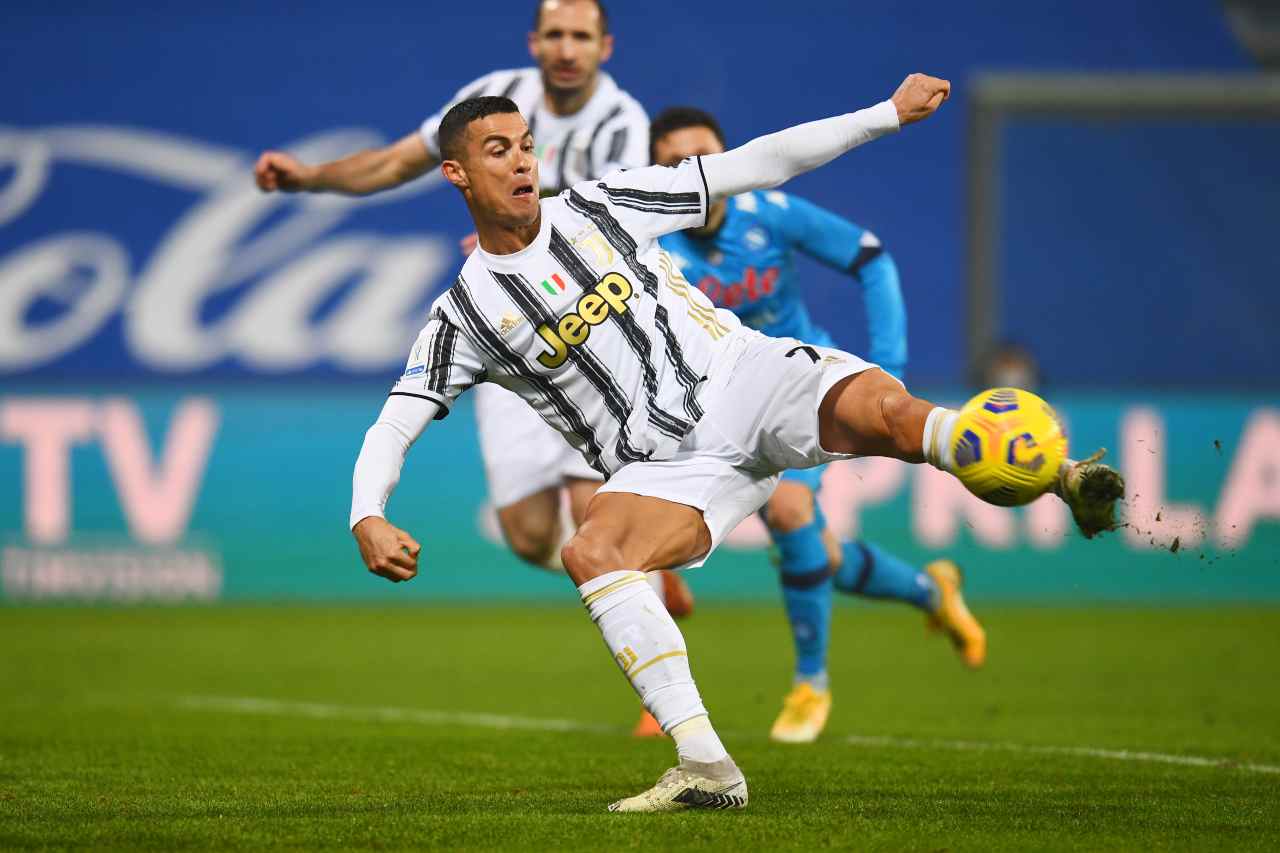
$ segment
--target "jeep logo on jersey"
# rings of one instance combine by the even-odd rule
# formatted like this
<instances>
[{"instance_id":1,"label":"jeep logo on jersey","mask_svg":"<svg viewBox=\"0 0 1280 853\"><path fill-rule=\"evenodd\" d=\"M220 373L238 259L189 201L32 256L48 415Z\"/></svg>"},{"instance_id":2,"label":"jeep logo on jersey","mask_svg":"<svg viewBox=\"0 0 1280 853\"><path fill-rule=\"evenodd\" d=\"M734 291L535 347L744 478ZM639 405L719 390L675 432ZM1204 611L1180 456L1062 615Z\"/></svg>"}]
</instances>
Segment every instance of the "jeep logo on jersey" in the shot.
<instances>
[{"instance_id":1,"label":"jeep logo on jersey","mask_svg":"<svg viewBox=\"0 0 1280 853\"><path fill-rule=\"evenodd\" d=\"M538 362L548 369L559 368L568 357L569 347L579 346L588 340L592 328L604 322L612 313L623 314L628 310L626 302L634 292L632 285L627 278L617 272L611 272L603 277L590 292L583 294L578 300L573 311L560 318L554 329L544 323L535 330L551 350L537 356Z\"/></svg>"}]
</instances>

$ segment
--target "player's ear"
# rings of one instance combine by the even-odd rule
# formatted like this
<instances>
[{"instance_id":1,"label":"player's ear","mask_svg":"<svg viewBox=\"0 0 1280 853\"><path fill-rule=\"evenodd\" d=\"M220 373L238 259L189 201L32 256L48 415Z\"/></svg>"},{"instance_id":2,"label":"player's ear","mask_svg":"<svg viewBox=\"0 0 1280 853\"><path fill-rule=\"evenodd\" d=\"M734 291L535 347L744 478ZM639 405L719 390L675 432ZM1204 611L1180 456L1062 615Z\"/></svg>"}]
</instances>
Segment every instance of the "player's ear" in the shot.
<instances>
[{"instance_id":1,"label":"player's ear","mask_svg":"<svg viewBox=\"0 0 1280 853\"><path fill-rule=\"evenodd\" d=\"M445 178L453 185L461 191L466 191L469 187L469 180L464 166L458 160L444 160L441 165L441 171Z\"/></svg>"},{"instance_id":2,"label":"player's ear","mask_svg":"<svg viewBox=\"0 0 1280 853\"><path fill-rule=\"evenodd\" d=\"M527 39L528 47L531 58L535 60L535 62L539 62L538 48L538 33L531 30L528 34Z\"/></svg>"},{"instance_id":3,"label":"player's ear","mask_svg":"<svg viewBox=\"0 0 1280 853\"><path fill-rule=\"evenodd\" d=\"M611 56L613 51L614 41L612 34L606 34L602 36L601 43L600 63L602 64L608 61Z\"/></svg>"}]
</instances>

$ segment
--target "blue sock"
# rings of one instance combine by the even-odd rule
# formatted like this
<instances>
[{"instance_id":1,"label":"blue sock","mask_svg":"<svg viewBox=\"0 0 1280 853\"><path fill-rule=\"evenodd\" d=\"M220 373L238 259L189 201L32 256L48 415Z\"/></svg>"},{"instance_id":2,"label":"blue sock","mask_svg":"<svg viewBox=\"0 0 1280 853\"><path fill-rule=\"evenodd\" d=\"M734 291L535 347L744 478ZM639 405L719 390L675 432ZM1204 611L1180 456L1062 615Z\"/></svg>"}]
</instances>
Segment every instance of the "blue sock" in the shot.
<instances>
[{"instance_id":1,"label":"blue sock","mask_svg":"<svg viewBox=\"0 0 1280 853\"><path fill-rule=\"evenodd\" d=\"M937 586L929 575L875 545L860 540L843 545L844 562L834 579L835 587L845 593L871 598L898 600L909 603L927 612L934 611Z\"/></svg>"},{"instance_id":2,"label":"blue sock","mask_svg":"<svg viewBox=\"0 0 1280 853\"><path fill-rule=\"evenodd\" d=\"M780 576L786 612L791 626L796 655L796 679L812 681L820 690L827 687L826 665L829 640L833 593L829 557L822 536L823 524L819 518L810 524L792 532L782 533L771 530L772 539L781 556Z\"/></svg>"}]
</instances>

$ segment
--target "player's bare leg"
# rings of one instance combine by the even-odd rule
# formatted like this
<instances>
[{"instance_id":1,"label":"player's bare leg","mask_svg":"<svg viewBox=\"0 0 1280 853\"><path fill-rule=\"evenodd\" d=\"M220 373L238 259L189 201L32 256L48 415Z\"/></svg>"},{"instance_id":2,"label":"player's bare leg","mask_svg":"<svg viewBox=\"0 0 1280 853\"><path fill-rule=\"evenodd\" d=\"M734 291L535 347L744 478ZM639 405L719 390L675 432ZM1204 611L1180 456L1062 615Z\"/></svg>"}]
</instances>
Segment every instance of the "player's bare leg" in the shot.
<instances>
[{"instance_id":1,"label":"player's bare leg","mask_svg":"<svg viewBox=\"0 0 1280 853\"><path fill-rule=\"evenodd\" d=\"M924 429L934 405L907 392L901 383L880 369L873 368L847 377L836 383L825 396L819 407L819 440L824 449L836 453L892 457L915 463L925 462Z\"/></svg>"},{"instance_id":2,"label":"player's bare leg","mask_svg":"<svg viewBox=\"0 0 1280 853\"><path fill-rule=\"evenodd\" d=\"M550 487L525 497L512 504L497 509L496 514L501 531L509 547L515 555L531 565L555 571L562 570L559 560L559 549L563 542L560 514L560 497L558 488Z\"/></svg>"},{"instance_id":3,"label":"player's bare leg","mask_svg":"<svg viewBox=\"0 0 1280 853\"><path fill-rule=\"evenodd\" d=\"M693 607L693 596L687 584L677 573L666 570L646 572L646 579L673 618L679 620L691 614ZM575 531L585 520L587 507L600 485L599 481L576 478L565 478L565 488L569 498L569 507ZM648 710L642 708L640 717L632 731L633 737L665 737L662 727ZM559 562L559 549L557 549L557 562Z\"/></svg>"},{"instance_id":4,"label":"player's bare leg","mask_svg":"<svg viewBox=\"0 0 1280 853\"><path fill-rule=\"evenodd\" d=\"M693 594L679 573L667 570L656 570L647 574L648 580L674 619L679 620L691 615L694 604ZM565 486L570 498L570 509L575 531L585 520L587 507L600 485L599 481L576 478L566 478Z\"/></svg>"},{"instance_id":5,"label":"player's bare leg","mask_svg":"<svg viewBox=\"0 0 1280 853\"><path fill-rule=\"evenodd\" d=\"M564 487L567 492L570 514L575 530L584 522L588 506L600 485L600 481L584 479L575 477L566 477L564 481Z\"/></svg>"},{"instance_id":6,"label":"player's bare leg","mask_svg":"<svg viewBox=\"0 0 1280 853\"><path fill-rule=\"evenodd\" d=\"M679 762L649 791L611 804L611 811L660 811L694 807L739 809L747 804L746 781L715 733L692 677L685 643L680 631L647 582L643 573L685 564L709 552L713 541L699 511L683 504L627 493L602 493L593 497L582 525L563 549L563 562L617 664L664 731L675 740Z\"/></svg>"},{"instance_id":7,"label":"player's bare leg","mask_svg":"<svg viewBox=\"0 0 1280 853\"><path fill-rule=\"evenodd\" d=\"M872 369L841 379L827 393L818 409L821 446L832 452L885 456L912 462L928 462L941 470L951 472L949 438L958 414L911 395L894 379L880 369ZM1063 465L1053 492L1067 503L1080 530L1088 538L1115 527L1115 504L1123 496L1124 480L1118 472L1098 461L1104 450L1084 460L1067 460Z\"/></svg>"}]
</instances>

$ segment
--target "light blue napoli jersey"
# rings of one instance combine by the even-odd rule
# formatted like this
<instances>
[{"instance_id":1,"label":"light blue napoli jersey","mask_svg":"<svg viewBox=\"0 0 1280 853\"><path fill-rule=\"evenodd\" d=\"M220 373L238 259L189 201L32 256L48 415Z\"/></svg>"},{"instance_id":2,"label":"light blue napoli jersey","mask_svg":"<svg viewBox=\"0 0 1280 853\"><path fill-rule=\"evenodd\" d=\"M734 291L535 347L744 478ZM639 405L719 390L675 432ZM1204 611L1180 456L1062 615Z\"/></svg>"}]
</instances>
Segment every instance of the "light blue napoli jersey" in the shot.
<instances>
[{"instance_id":1,"label":"light blue napoli jersey","mask_svg":"<svg viewBox=\"0 0 1280 853\"><path fill-rule=\"evenodd\" d=\"M718 306L734 311L745 324L772 336L793 337L820 345L828 345L831 337L811 319L795 269L795 251L800 251L833 268L848 272L862 283L870 330L869 360L900 376L906 362L906 318L896 268L873 233L812 203L780 191L757 191L730 198L724 223L716 233L704 239L685 231L662 236L659 241L686 277Z\"/></svg>"}]
</instances>

